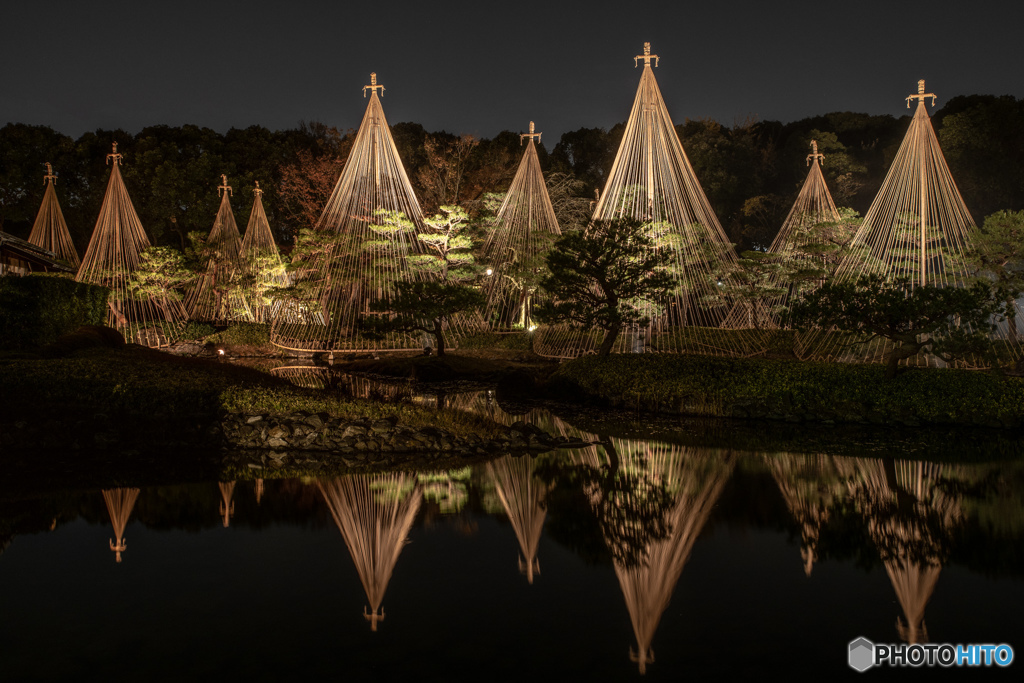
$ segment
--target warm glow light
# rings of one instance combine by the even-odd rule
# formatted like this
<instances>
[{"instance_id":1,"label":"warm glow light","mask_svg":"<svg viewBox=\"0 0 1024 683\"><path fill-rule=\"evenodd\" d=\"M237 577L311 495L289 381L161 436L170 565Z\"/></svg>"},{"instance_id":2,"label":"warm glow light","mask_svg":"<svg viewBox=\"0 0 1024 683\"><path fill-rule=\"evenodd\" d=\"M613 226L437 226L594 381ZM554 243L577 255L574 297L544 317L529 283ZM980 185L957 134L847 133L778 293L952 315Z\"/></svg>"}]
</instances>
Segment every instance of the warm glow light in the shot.
<instances>
[{"instance_id":1,"label":"warm glow light","mask_svg":"<svg viewBox=\"0 0 1024 683\"><path fill-rule=\"evenodd\" d=\"M493 274L493 270L491 268L487 268L486 271L486 275L490 276L491 275Z\"/></svg>"},{"instance_id":2,"label":"warm glow light","mask_svg":"<svg viewBox=\"0 0 1024 683\"><path fill-rule=\"evenodd\" d=\"M225 353L226 352L222 349L218 349L218 351L219 355L223 356Z\"/></svg>"},{"instance_id":3,"label":"warm glow light","mask_svg":"<svg viewBox=\"0 0 1024 683\"><path fill-rule=\"evenodd\" d=\"M531 332L532 332L537 329L537 325L535 324L533 324L529 326L528 331Z\"/></svg>"}]
</instances>

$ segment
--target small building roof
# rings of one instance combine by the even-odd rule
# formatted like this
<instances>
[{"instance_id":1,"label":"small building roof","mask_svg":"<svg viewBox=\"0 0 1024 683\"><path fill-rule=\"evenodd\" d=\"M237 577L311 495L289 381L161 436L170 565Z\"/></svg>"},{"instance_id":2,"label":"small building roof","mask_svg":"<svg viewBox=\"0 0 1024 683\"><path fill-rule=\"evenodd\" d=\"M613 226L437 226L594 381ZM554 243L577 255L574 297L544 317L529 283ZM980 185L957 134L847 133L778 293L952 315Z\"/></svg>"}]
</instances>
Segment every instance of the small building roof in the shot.
<instances>
[{"instance_id":1,"label":"small building roof","mask_svg":"<svg viewBox=\"0 0 1024 683\"><path fill-rule=\"evenodd\" d=\"M5 232L0 232L0 264L10 265L18 261L28 263L30 271L37 271L50 272L54 271L74 273L74 269L59 261L55 253Z\"/></svg>"}]
</instances>

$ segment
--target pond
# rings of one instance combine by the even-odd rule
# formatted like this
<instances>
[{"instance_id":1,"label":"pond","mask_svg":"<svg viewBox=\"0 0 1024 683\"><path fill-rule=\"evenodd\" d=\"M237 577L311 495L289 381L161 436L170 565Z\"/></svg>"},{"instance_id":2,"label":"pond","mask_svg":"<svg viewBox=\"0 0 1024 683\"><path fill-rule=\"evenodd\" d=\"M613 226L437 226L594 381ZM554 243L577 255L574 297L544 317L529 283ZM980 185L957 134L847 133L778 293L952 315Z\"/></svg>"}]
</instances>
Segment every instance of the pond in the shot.
<instances>
[{"instance_id":1,"label":"pond","mask_svg":"<svg viewBox=\"0 0 1024 683\"><path fill-rule=\"evenodd\" d=\"M1019 458L987 457L983 445L962 458L930 459L898 448L869 457L809 449L736 448L734 439L708 437L694 446L692 425L666 422L634 423L603 415L561 417L541 406L504 409L491 391L431 395L345 380L348 391L408 393L410 400L442 402L506 421L523 420L592 445L535 456L506 456L445 471L195 482L128 488L76 489L0 498L0 650L3 680L273 680L366 675L421 680L666 680L777 669L826 677L849 674L846 645L860 635L876 643L1022 643L1024 591L1021 556L1024 470Z\"/></svg>"}]
</instances>

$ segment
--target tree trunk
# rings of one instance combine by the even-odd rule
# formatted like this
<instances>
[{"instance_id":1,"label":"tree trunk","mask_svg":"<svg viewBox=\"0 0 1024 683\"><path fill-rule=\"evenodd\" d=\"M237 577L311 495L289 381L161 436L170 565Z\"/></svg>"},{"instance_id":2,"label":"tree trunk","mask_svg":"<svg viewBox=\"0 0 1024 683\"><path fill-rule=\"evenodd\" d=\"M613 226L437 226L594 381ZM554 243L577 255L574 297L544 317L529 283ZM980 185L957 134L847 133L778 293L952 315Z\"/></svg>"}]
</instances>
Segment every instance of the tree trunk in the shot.
<instances>
[{"instance_id":1,"label":"tree trunk","mask_svg":"<svg viewBox=\"0 0 1024 683\"><path fill-rule=\"evenodd\" d=\"M610 437L608 437L607 441L604 445L605 452L609 460L608 471L609 479L613 479L618 474L621 463L618 453Z\"/></svg>"},{"instance_id":2,"label":"tree trunk","mask_svg":"<svg viewBox=\"0 0 1024 683\"><path fill-rule=\"evenodd\" d=\"M434 335L436 340L437 356L442 358L445 354L445 346L444 335L443 335L441 319L434 320Z\"/></svg>"},{"instance_id":3,"label":"tree trunk","mask_svg":"<svg viewBox=\"0 0 1024 683\"><path fill-rule=\"evenodd\" d=\"M606 335L600 347L598 354L599 356L604 357L609 355L620 332L621 328L621 324L615 324L606 331Z\"/></svg>"},{"instance_id":4,"label":"tree trunk","mask_svg":"<svg viewBox=\"0 0 1024 683\"><path fill-rule=\"evenodd\" d=\"M917 355L926 344L904 342L897 348L892 351L887 360L886 378L890 379L896 376L899 363L903 360Z\"/></svg>"},{"instance_id":5,"label":"tree trunk","mask_svg":"<svg viewBox=\"0 0 1024 683\"><path fill-rule=\"evenodd\" d=\"M1008 340L1010 343L1015 345L1017 341L1016 318L1016 313L1015 300L1011 297L1009 297L1006 302L1008 306L1007 311L1008 333Z\"/></svg>"},{"instance_id":6,"label":"tree trunk","mask_svg":"<svg viewBox=\"0 0 1024 683\"><path fill-rule=\"evenodd\" d=\"M113 301L108 301L108 305L111 311L117 322L121 326L127 326L128 322L126 318Z\"/></svg>"}]
</instances>

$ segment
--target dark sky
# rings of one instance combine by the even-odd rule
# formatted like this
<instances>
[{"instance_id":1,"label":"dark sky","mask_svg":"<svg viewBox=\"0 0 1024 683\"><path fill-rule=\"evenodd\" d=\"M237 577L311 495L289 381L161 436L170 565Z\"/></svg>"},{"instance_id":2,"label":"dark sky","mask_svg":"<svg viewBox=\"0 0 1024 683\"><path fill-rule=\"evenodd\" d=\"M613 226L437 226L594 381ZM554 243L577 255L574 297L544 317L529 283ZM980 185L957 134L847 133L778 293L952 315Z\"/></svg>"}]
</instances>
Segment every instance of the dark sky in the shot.
<instances>
[{"instance_id":1,"label":"dark sky","mask_svg":"<svg viewBox=\"0 0 1024 683\"><path fill-rule=\"evenodd\" d=\"M898 115L906 112L903 100L923 77L940 104L957 94L1024 95L1024 56L1018 36L1024 19L1024 4L1017 2L902 3L894 0L853 2L639 1L572 3L520 1L308 2L297 0L230 2L81 2L4 0L0 10L0 122L44 124L75 137L91 129L120 127L135 132L145 125L194 123L220 131L257 124L273 129L292 128L302 120L317 120L344 128L357 126L366 105L360 90L374 70L386 90L383 102L389 122L414 121L428 129L490 136L503 129L522 130L534 119L549 149L563 132L582 127L608 127L627 118L640 74L632 62L647 40L662 59L656 75L674 120L708 116L729 125L748 116L789 121L824 112L845 110Z\"/></svg>"}]
</instances>

